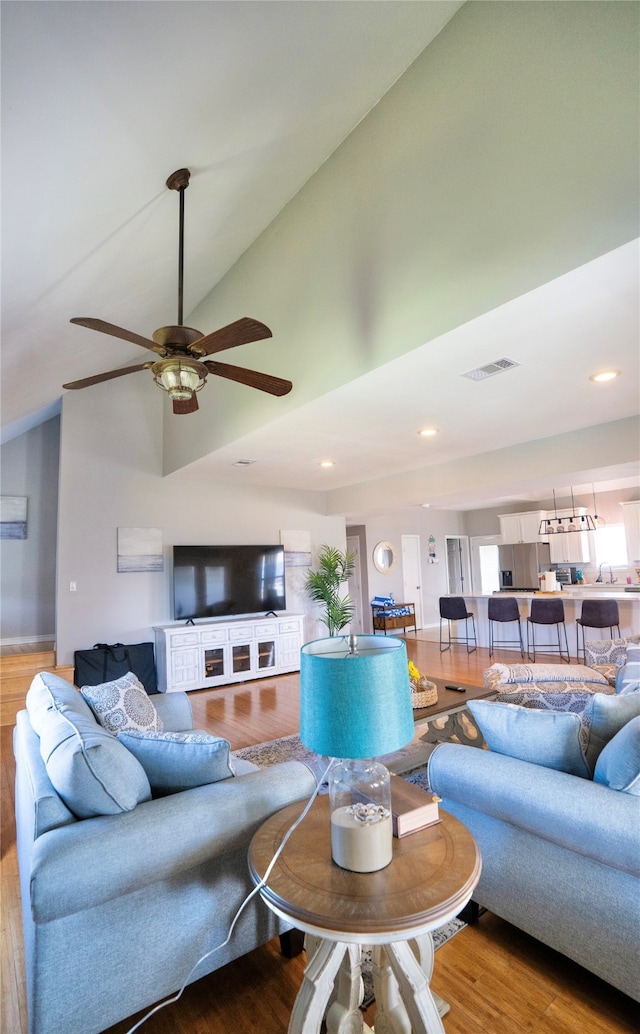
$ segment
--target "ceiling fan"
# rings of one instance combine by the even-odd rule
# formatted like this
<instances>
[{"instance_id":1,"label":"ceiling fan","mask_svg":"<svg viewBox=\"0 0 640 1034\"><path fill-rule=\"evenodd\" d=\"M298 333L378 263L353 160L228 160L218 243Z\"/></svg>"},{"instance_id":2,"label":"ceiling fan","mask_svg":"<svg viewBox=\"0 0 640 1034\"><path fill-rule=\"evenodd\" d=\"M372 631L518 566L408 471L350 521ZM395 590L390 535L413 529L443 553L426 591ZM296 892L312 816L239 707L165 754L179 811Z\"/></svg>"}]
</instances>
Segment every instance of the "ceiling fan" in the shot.
<instances>
[{"instance_id":1,"label":"ceiling fan","mask_svg":"<svg viewBox=\"0 0 640 1034\"><path fill-rule=\"evenodd\" d=\"M184 192L189 183L190 173L189 169L180 169L173 173L165 183L169 189L178 191L180 196L179 241L178 325L163 327L153 332L152 340L99 319L84 317L72 318L70 322L139 345L156 353L159 359L132 366L122 367L64 384L63 389L78 389L147 369L151 370L155 383L172 398L174 414L184 414L197 411L199 407L196 394L204 385L209 373L281 397L292 390L291 381L248 369L205 359L205 357L226 349L271 337L271 331L266 325L252 318L244 317L207 335L195 329L183 326L184 208Z\"/></svg>"}]
</instances>

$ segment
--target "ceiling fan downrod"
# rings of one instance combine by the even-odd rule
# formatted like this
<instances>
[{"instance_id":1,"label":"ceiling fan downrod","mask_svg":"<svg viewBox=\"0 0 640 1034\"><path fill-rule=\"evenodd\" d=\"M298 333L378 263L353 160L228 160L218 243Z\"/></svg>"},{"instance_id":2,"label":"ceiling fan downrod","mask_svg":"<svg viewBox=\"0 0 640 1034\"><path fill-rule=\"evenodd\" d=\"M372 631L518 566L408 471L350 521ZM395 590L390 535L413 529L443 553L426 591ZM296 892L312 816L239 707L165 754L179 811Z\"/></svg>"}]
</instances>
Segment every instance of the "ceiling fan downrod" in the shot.
<instances>
[{"instance_id":1,"label":"ceiling fan downrod","mask_svg":"<svg viewBox=\"0 0 640 1034\"><path fill-rule=\"evenodd\" d=\"M167 188L179 191L179 238L178 261L178 325L183 326L183 291L184 269L184 192L190 182L190 171L186 169L180 169L175 172L167 179L166 184Z\"/></svg>"}]
</instances>

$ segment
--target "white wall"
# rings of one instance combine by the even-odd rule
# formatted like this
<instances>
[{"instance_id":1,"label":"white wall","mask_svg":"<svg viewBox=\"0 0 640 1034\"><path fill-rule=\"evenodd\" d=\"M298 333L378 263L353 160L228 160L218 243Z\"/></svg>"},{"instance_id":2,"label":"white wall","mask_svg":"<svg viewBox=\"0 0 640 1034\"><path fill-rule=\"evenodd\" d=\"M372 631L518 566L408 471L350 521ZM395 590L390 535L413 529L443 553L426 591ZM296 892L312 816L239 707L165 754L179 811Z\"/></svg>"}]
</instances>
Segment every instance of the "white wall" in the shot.
<instances>
[{"instance_id":1,"label":"white wall","mask_svg":"<svg viewBox=\"0 0 640 1034\"><path fill-rule=\"evenodd\" d=\"M397 602L416 602L412 600L404 600L401 542L403 535L418 535L420 540L423 628L438 624L438 601L440 596L447 592L447 575L445 545L445 535L464 535L464 513L416 508L392 511L376 516L359 515L353 522L366 527L367 567L370 600L365 601L365 608L374 596L393 594ZM377 543L384 540L391 542L397 553L398 561L394 569L388 573L379 573L373 563L373 551ZM428 541L431 534L436 540L437 563L428 563Z\"/></svg>"},{"instance_id":2,"label":"white wall","mask_svg":"<svg viewBox=\"0 0 640 1034\"><path fill-rule=\"evenodd\" d=\"M71 663L75 649L90 648L95 642L135 642L153 639L152 626L172 620L170 546L179 543L278 543L281 531L302 530L310 532L313 553L325 542L345 548L345 519L324 516L324 494L271 489L252 489L242 485L242 468L231 470L229 484L210 483L187 470L166 478L162 476L162 410L167 400L144 378L128 378L94 387L89 391L65 395L62 418L60 477L60 525L58 555L57 638L59 663ZM161 573L117 573L117 527L151 527L162 528L166 569ZM304 568L287 570L287 609L310 614L305 626L305 639L327 634L317 624L302 590ZM69 592L69 582L76 581L77 591Z\"/></svg>"},{"instance_id":3,"label":"white wall","mask_svg":"<svg viewBox=\"0 0 640 1034\"><path fill-rule=\"evenodd\" d=\"M59 436L60 420L56 417L3 445L1 451L1 495L27 496L27 538L23 540L0 540L1 640L10 642L52 640L55 633L55 587Z\"/></svg>"}]
</instances>

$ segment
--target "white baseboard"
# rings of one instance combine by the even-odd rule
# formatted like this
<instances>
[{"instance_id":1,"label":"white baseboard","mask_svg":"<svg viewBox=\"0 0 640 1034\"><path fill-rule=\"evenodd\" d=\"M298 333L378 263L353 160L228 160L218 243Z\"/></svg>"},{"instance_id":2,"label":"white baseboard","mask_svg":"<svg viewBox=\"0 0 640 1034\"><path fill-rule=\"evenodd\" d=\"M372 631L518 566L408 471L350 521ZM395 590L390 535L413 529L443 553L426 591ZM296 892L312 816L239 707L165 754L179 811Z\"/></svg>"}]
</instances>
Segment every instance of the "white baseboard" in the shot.
<instances>
[{"instance_id":1,"label":"white baseboard","mask_svg":"<svg viewBox=\"0 0 640 1034\"><path fill-rule=\"evenodd\" d=\"M55 634L53 633L47 635L5 638L0 639L0 647L45 642L50 642L55 643Z\"/></svg>"}]
</instances>

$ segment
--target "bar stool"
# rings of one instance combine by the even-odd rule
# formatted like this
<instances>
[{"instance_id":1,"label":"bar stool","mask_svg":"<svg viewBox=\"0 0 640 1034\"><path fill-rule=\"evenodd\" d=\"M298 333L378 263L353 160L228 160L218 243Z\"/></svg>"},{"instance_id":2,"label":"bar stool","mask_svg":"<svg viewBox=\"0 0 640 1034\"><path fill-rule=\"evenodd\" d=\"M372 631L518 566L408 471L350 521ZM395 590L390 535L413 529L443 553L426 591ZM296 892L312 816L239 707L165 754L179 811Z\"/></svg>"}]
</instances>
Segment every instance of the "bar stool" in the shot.
<instances>
[{"instance_id":1,"label":"bar stool","mask_svg":"<svg viewBox=\"0 0 640 1034\"><path fill-rule=\"evenodd\" d=\"M616 627L620 638L619 614L618 601L607 599L605 600L583 600L580 618L576 618L576 651L578 662L580 658L580 649L579 632L582 627L582 659L586 664L585 651L585 627L596 629L609 628L611 638L613 638L613 628Z\"/></svg>"},{"instance_id":2,"label":"bar stool","mask_svg":"<svg viewBox=\"0 0 640 1034\"><path fill-rule=\"evenodd\" d=\"M545 600L533 598L531 602L530 614L527 620L527 656L535 663L536 658L535 625L556 625L558 645L545 645L544 652L558 651L560 658L570 664L571 660L568 645L563 601L559 599ZM564 631L566 658L563 653L560 634L561 626ZM533 655L531 655L529 643L529 628L531 628L531 640Z\"/></svg>"},{"instance_id":3,"label":"bar stool","mask_svg":"<svg viewBox=\"0 0 640 1034\"><path fill-rule=\"evenodd\" d=\"M511 597L490 597L488 601L489 636L490 640L489 649L490 656L492 656L494 645L519 644L522 658L524 658L524 650L518 603L516 599ZM494 635L494 623L510 623L517 621L519 639L497 639Z\"/></svg>"},{"instance_id":4,"label":"bar stool","mask_svg":"<svg viewBox=\"0 0 640 1034\"><path fill-rule=\"evenodd\" d=\"M440 653L450 648L452 644L466 644L467 653L474 652L477 648L477 641L474 614L468 611L463 597L441 597L439 601L440 619ZM465 620L465 635L451 636L451 621L461 621ZM448 622L448 639L443 647L442 628L443 619ZM472 623L473 633L469 636L468 625L470 619ZM469 643L475 643L470 650Z\"/></svg>"}]
</instances>

